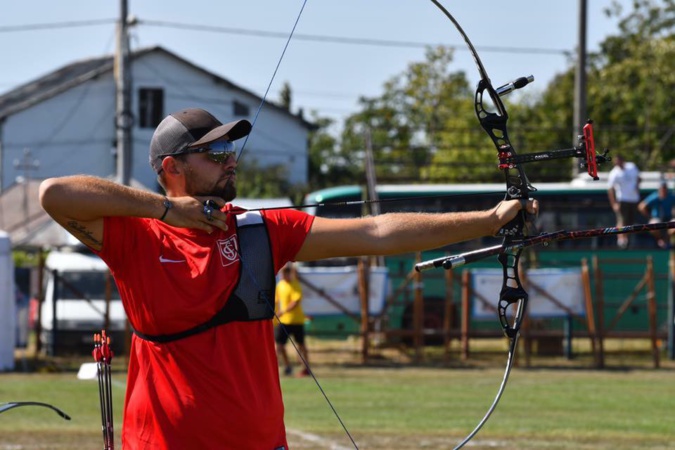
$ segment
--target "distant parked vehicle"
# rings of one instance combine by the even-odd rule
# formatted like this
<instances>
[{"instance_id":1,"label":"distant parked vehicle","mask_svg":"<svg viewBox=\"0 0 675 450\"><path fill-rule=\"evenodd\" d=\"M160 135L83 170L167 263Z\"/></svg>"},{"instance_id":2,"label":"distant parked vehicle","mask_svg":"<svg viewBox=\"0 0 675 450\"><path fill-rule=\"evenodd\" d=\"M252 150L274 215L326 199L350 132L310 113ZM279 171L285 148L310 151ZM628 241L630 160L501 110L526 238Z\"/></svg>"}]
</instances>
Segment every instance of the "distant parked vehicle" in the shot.
<instances>
[{"instance_id":1,"label":"distant parked vehicle","mask_svg":"<svg viewBox=\"0 0 675 450\"><path fill-rule=\"evenodd\" d=\"M123 351L125 341L126 317L116 285L105 264L99 257L89 252L67 251L52 251L47 257L45 265L45 297L41 307L41 333L40 337L43 346L49 354L78 353L89 353L93 345L93 335L105 328L112 337L113 346L117 352Z\"/></svg>"}]
</instances>

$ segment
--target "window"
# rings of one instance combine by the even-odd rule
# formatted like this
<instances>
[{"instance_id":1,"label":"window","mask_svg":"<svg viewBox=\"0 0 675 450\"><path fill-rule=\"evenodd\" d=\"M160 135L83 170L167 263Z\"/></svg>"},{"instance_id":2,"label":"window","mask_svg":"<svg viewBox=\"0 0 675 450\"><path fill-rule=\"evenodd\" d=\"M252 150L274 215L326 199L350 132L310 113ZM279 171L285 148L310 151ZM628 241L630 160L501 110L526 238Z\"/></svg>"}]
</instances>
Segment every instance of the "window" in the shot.
<instances>
[{"instance_id":1,"label":"window","mask_svg":"<svg viewBox=\"0 0 675 450\"><path fill-rule=\"evenodd\" d=\"M240 102L235 100L233 103L233 115L239 117L248 117L249 115L249 107L246 105Z\"/></svg>"},{"instance_id":2,"label":"window","mask_svg":"<svg viewBox=\"0 0 675 450\"><path fill-rule=\"evenodd\" d=\"M96 271L60 271L58 281L58 291L62 298L75 299L106 299L106 272ZM120 300L120 295L115 282L111 279L109 280L111 291L111 300Z\"/></svg>"},{"instance_id":3,"label":"window","mask_svg":"<svg viewBox=\"0 0 675 450\"><path fill-rule=\"evenodd\" d=\"M156 128L164 117L164 91L160 88L139 88L139 103L138 124L140 128Z\"/></svg>"}]
</instances>

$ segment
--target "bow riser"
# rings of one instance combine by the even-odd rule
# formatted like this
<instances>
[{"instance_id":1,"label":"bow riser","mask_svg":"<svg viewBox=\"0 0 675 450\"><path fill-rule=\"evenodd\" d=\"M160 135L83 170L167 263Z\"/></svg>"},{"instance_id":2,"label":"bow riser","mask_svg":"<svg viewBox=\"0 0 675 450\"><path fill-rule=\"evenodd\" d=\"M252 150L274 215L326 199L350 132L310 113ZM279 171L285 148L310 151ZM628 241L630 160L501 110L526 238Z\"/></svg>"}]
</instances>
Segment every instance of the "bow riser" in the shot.
<instances>
[{"instance_id":1,"label":"bow riser","mask_svg":"<svg viewBox=\"0 0 675 450\"><path fill-rule=\"evenodd\" d=\"M502 266L503 272L503 280L498 303L498 316L503 330L506 336L511 339L515 339L517 336L524 319L528 300L528 294L521 284L519 273L519 260L522 248L499 254L498 259ZM509 315L509 311L516 304L516 309L515 314ZM512 316L511 320L508 319Z\"/></svg>"},{"instance_id":2,"label":"bow riser","mask_svg":"<svg viewBox=\"0 0 675 450\"><path fill-rule=\"evenodd\" d=\"M508 116L499 95L491 85L489 79L480 79L475 96L475 112L481 125L493 142L498 153L508 152L509 154L517 155L509 139L507 128ZM529 199L529 193L536 190L531 186L523 169L519 164L504 168L506 187L505 199ZM527 220L523 212L506 225L498 232L498 236L516 238L525 234L526 230L525 224ZM497 111L497 112L488 111L483 102L486 92Z\"/></svg>"}]
</instances>

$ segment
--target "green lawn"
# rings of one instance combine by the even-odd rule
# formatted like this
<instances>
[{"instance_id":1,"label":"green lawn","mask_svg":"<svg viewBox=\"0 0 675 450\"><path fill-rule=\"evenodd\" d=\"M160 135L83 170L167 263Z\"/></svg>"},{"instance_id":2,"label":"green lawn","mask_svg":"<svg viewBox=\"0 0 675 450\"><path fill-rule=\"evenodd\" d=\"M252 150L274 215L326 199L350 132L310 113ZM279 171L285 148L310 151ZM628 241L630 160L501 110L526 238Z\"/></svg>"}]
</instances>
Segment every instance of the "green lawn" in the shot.
<instances>
[{"instance_id":1,"label":"green lawn","mask_svg":"<svg viewBox=\"0 0 675 450\"><path fill-rule=\"evenodd\" d=\"M488 422L467 448L542 449L675 449L675 365L667 361L661 369L590 370L583 368L544 369L514 368L501 402ZM385 368L364 367L354 364L317 363L314 370L321 385L359 447L363 449L451 449L477 424L491 403L502 378L502 369L493 364L488 368L412 368L399 365ZM93 449L102 447L97 385L95 381L79 381L73 371L60 373L0 374L0 403L15 400L44 401L58 406L74 418L67 423L50 410L36 408L19 408L0 415L0 449ZM312 378L282 378L289 439L292 449L354 449ZM119 436L125 377L122 370L114 375L116 427Z\"/></svg>"},{"instance_id":2,"label":"green lawn","mask_svg":"<svg viewBox=\"0 0 675 450\"><path fill-rule=\"evenodd\" d=\"M486 425L474 439L472 448L631 449L675 448L675 424L672 419L675 405L675 373L671 370L594 371L588 370L538 370L514 369L501 402ZM422 369L338 369L319 374L321 383L360 448L440 449L451 448L470 432L483 416L492 401L503 374L499 369L476 370ZM339 425L312 382L302 379L283 380L287 411L287 426L331 437L348 448L349 439L339 434Z\"/></svg>"}]
</instances>

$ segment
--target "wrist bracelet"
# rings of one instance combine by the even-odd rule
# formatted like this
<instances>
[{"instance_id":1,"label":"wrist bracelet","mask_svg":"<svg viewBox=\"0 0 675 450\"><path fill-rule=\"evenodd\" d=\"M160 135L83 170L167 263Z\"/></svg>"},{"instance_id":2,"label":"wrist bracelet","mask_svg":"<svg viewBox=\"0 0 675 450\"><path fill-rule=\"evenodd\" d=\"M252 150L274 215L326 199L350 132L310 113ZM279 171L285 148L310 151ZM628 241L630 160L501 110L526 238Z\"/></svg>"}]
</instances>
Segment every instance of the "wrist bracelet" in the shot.
<instances>
[{"instance_id":1,"label":"wrist bracelet","mask_svg":"<svg viewBox=\"0 0 675 450\"><path fill-rule=\"evenodd\" d=\"M169 200L167 197L165 197L163 203L163 204L165 208L164 212L162 215L159 219L161 221L163 221L165 218L169 210L170 209L174 206L173 205Z\"/></svg>"}]
</instances>

